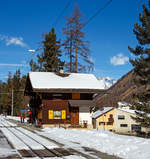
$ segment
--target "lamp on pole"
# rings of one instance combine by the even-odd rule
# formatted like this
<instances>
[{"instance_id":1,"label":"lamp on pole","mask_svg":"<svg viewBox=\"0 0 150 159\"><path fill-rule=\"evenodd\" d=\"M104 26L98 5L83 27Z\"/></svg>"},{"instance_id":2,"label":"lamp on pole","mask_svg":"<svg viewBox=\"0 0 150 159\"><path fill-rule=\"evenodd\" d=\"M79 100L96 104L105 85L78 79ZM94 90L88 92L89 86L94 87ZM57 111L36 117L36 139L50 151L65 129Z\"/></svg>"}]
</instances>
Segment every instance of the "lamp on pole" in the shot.
<instances>
[{"instance_id":1,"label":"lamp on pole","mask_svg":"<svg viewBox=\"0 0 150 159\"><path fill-rule=\"evenodd\" d=\"M35 50L33 49L29 49L28 52L33 53L35 53Z\"/></svg>"}]
</instances>

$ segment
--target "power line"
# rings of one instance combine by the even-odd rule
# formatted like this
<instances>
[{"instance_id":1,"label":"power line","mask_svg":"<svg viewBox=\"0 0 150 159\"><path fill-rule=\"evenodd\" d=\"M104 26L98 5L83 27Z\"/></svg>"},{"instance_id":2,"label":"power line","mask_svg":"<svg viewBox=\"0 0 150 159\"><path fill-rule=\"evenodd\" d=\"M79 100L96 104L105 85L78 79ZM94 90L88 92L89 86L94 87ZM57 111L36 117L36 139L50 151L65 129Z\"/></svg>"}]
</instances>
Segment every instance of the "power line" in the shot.
<instances>
[{"instance_id":1,"label":"power line","mask_svg":"<svg viewBox=\"0 0 150 159\"><path fill-rule=\"evenodd\" d=\"M52 25L52 26L56 26L56 25L61 17L64 13L65 11L70 5L72 1L73 0L69 0L69 1L64 8L60 13L53 24Z\"/></svg>"},{"instance_id":2,"label":"power line","mask_svg":"<svg viewBox=\"0 0 150 159\"><path fill-rule=\"evenodd\" d=\"M84 22L84 26L83 24L82 29L84 27L92 20L100 13L106 8L109 6L112 1L113 0L109 0L102 8L98 9L96 13L89 18L85 24Z\"/></svg>"}]
</instances>

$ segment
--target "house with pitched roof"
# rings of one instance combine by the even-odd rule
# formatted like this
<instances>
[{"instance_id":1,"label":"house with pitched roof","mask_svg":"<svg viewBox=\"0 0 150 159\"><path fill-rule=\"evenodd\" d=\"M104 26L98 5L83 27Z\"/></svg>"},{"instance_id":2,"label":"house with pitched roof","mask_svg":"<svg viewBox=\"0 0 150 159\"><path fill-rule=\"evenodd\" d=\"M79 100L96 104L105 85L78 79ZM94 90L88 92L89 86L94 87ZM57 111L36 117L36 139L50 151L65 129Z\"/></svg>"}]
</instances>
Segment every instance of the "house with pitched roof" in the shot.
<instances>
[{"instance_id":1,"label":"house with pitched roof","mask_svg":"<svg viewBox=\"0 0 150 159\"><path fill-rule=\"evenodd\" d=\"M88 127L92 126L92 123L90 111L90 107L94 106L93 97L94 94L104 92L99 82L94 75L90 74L70 73L67 74L65 73L43 72L30 72L27 77L25 90L24 95L30 97L30 103L29 103L32 113L32 121L38 120L42 122L43 126L56 126L61 125L77 127L78 126Z\"/></svg>"},{"instance_id":2,"label":"house with pitched roof","mask_svg":"<svg viewBox=\"0 0 150 159\"><path fill-rule=\"evenodd\" d=\"M106 107L102 110L97 110L94 114L93 112L92 119L93 128L98 129L102 129L112 131L114 130L114 108L112 107Z\"/></svg>"},{"instance_id":3,"label":"house with pitched roof","mask_svg":"<svg viewBox=\"0 0 150 159\"><path fill-rule=\"evenodd\" d=\"M150 131L150 129L146 129L146 128L140 126L140 124L136 122L136 121L132 118L137 116L136 115L135 110L131 109L130 110L129 104L125 106L125 103L121 103L120 101L121 104L122 105L117 108L110 107L106 107L102 110L97 110L92 116L92 120L93 128L98 129L100 129L112 131L120 133L134 133L138 131L141 132L139 131L145 132Z\"/></svg>"}]
</instances>

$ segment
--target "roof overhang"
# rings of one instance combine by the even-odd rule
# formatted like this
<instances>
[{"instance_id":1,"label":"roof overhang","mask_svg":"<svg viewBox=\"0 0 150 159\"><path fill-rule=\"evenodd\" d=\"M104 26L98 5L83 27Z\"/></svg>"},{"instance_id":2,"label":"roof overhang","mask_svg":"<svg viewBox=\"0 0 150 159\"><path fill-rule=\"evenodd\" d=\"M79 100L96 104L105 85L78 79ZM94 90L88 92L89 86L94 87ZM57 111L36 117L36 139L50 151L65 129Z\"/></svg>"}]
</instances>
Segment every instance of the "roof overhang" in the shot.
<instances>
[{"instance_id":1,"label":"roof overhang","mask_svg":"<svg viewBox=\"0 0 150 159\"><path fill-rule=\"evenodd\" d=\"M77 89L71 88L73 89L69 88L70 89L64 88L58 88L60 89L56 88L46 88L48 89L44 88L32 88L33 90L33 92L37 92L48 93L94 93L92 94L97 93L103 93L106 91L102 89Z\"/></svg>"}]
</instances>

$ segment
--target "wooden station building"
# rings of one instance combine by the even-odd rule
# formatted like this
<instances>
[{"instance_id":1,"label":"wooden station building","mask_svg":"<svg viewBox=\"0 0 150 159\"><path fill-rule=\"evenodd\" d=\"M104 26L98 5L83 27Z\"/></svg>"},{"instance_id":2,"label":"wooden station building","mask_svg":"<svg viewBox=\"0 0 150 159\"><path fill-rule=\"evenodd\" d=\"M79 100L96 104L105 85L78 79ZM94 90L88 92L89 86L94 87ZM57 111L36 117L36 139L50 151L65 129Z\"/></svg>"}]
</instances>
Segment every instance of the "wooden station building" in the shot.
<instances>
[{"instance_id":1,"label":"wooden station building","mask_svg":"<svg viewBox=\"0 0 150 159\"><path fill-rule=\"evenodd\" d=\"M76 127L80 125L85 127L92 125L92 121L90 111L90 107L94 106L93 100L93 96L95 93L99 93L104 90L102 90L99 82L94 75L90 74L71 73L69 74L62 73L44 72L29 72L27 78L25 90L25 96L30 96L30 101L29 105L31 109L32 113L33 120L37 119L37 120L42 122L43 126L54 126L64 124L68 126L72 126Z\"/></svg>"}]
</instances>

